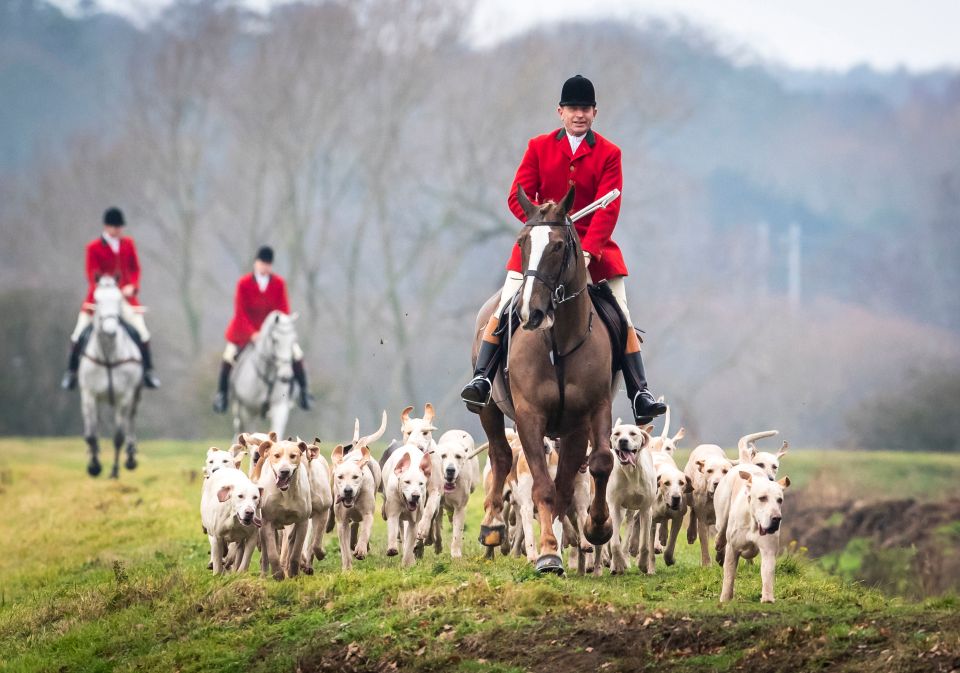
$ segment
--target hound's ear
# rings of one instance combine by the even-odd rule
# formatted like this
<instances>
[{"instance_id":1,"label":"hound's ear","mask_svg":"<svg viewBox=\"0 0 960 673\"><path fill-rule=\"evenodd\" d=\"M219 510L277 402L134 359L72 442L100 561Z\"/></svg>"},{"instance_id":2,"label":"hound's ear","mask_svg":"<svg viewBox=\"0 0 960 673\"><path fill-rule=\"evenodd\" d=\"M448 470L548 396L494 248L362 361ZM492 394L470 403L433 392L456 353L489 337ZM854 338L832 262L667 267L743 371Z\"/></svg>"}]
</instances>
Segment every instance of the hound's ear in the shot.
<instances>
[{"instance_id":1,"label":"hound's ear","mask_svg":"<svg viewBox=\"0 0 960 673\"><path fill-rule=\"evenodd\" d=\"M247 446L247 438L246 433L240 433L237 440L240 445Z\"/></svg>"},{"instance_id":2,"label":"hound's ear","mask_svg":"<svg viewBox=\"0 0 960 673\"><path fill-rule=\"evenodd\" d=\"M294 440L295 439L291 436L288 436L286 439L287 442L293 442Z\"/></svg>"},{"instance_id":3,"label":"hound's ear","mask_svg":"<svg viewBox=\"0 0 960 673\"><path fill-rule=\"evenodd\" d=\"M275 442L279 441L279 439L278 435L275 431L271 431L268 436L269 436L270 441Z\"/></svg>"},{"instance_id":4,"label":"hound's ear","mask_svg":"<svg viewBox=\"0 0 960 673\"><path fill-rule=\"evenodd\" d=\"M407 470L411 462L409 453L405 453L402 457L397 463L394 468L394 473L398 476Z\"/></svg>"},{"instance_id":5,"label":"hound's ear","mask_svg":"<svg viewBox=\"0 0 960 673\"><path fill-rule=\"evenodd\" d=\"M423 418L430 424L435 416L434 406L429 402L424 405L424 414Z\"/></svg>"},{"instance_id":6,"label":"hound's ear","mask_svg":"<svg viewBox=\"0 0 960 673\"><path fill-rule=\"evenodd\" d=\"M685 428L681 427L673 438L673 442L677 442L685 436Z\"/></svg>"},{"instance_id":7,"label":"hound's ear","mask_svg":"<svg viewBox=\"0 0 960 673\"><path fill-rule=\"evenodd\" d=\"M517 193L518 201L528 221L537 213L537 209L530 201L522 186L518 182L517 187Z\"/></svg>"},{"instance_id":8,"label":"hound's ear","mask_svg":"<svg viewBox=\"0 0 960 673\"><path fill-rule=\"evenodd\" d=\"M309 445L308 445L303 441L299 441L297 445L301 452L302 453L307 453L309 449Z\"/></svg>"},{"instance_id":9,"label":"hound's ear","mask_svg":"<svg viewBox=\"0 0 960 673\"><path fill-rule=\"evenodd\" d=\"M789 478L790 477L785 476L776 483L780 484L783 488L786 488L790 486L791 482Z\"/></svg>"},{"instance_id":10,"label":"hound's ear","mask_svg":"<svg viewBox=\"0 0 960 673\"><path fill-rule=\"evenodd\" d=\"M571 185L561 204L562 210L565 215L570 213L572 209L574 203L575 193L575 189L573 185Z\"/></svg>"},{"instance_id":11,"label":"hound's ear","mask_svg":"<svg viewBox=\"0 0 960 673\"><path fill-rule=\"evenodd\" d=\"M320 439L319 438L315 436L313 443L314 444L318 446L322 443Z\"/></svg>"},{"instance_id":12,"label":"hound's ear","mask_svg":"<svg viewBox=\"0 0 960 673\"><path fill-rule=\"evenodd\" d=\"M656 483L658 489L659 488L661 484L661 475L658 474L656 479Z\"/></svg>"},{"instance_id":13,"label":"hound's ear","mask_svg":"<svg viewBox=\"0 0 960 673\"><path fill-rule=\"evenodd\" d=\"M753 458L758 452L758 448L755 442L748 442L748 446L750 451L750 457Z\"/></svg>"},{"instance_id":14,"label":"hound's ear","mask_svg":"<svg viewBox=\"0 0 960 673\"><path fill-rule=\"evenodd\" d=\"M698 471L703 472L705 465L705 460L699 460L694 463L698 466Z\"/></svg>"},{"instance_id":15,"label":"hound's ear","mask_svg":"<svg viewBox=\"0 0 960 673\"><path fill-rule=\"evenodd\" d=\"M684 491L686 493L691 493L695 490L693 486L692 481L689 476L685 476L686 484Z\"/></svg>"},{"instance_id":16,"label":"hound's ear","mask_svg":"<svg viewBox=\"0 0 960 673\"><path fill-rule=\"evenodd\" d=\"M231 485L225 485L219 490L217 496L220 503L225 502L229 499L233 486Z\"/></svg>"},{"instance_id":17,"label":"hound's ear","mask_svg":"<svg viewBox=\"0 0 960 673\"><path fill-rule=\"evenodd\" d=\"M258 449L261 456L264 456L271 449L273 445L273 441L268 440L261 443Z\"/></svg>"},{"instance_id":18,"label":"hound's ear","mask_svg":"<svg viewBox=\"0 0 960 673\"><path fill-rule=\"evenodd\" d=\"M652 436L654 425L652 424L648 424L650 425L643 426L642 429L647 434Z\"/></svg>"},{"instance_id":19,"label":"hound's ear","mask_svg":"<svg viewBox=\"0 0 960 673\"><path fill-rule=\"evenodd\" d=\"M776 456L779 458L786 454L788 451L788 447L789 447L788 443L789 442L783 441L781 449L777 452Z\"/></svg>"},{"instance_id":20,"label":"hound's ear","mask_svg":"<svg viewBox=\"0 0 960 673\"><path fill-rule=\"evenodd\" d=\"M428 454L424 454L419 466L421 470L425 475L428 479L430 477L432 468L432 462L430 457Z\"/></svg>"},{"instance_id":21,"label":"hound's ear","mask_svg":"<svg viewBox=\"0 0 960 673\"><path fill-rule=\"evenodd\" d=\"M242 463L243 457L248 453L244 450L233 454L234 465L235 464L236 469L240 469Z\"/></svg>"},{"instance_id":22,"label":"hound's ear","mask_svg":"<svg viewBox=\"0 0 960 673\"><path fill-rule=\"evenodd\" d=\"M622 419L619 416L616 420L616 421L613 426L615 428L621 424Z\"/></svg>"},{"instance_id":23,"label":"hound's ear","mask_svg":"<svg viewBox=\"0 0 960 673\"><path fill-rule=\"evenodd\" d=\"M360 447L361 457L359 461L359 465L361 468L366 465L371 458L372 454L367 446Z\"/></svg>"},{"instance_id":24,"label":"hound's ear","mask_svg":"<svg viewBox=\"0 0 960 673\"><path fill-rule=\"evenodd\" d=\"M262 500L264 489L263 487L258 487L260 497Z\"/></svg>"},{"instance_id":25,"label":"hound's ear","mask_svg":"<svg viewBox=\"0 0 960 673\"><path fill-rule=\"evenodd\" d=\"M738 472L741 479L742 479L749 483L752 483L752 475L749 471L740 471Z\"/></svg>"},{"instance_id":26,"label":"hound's ear","mask_svg":"<svg viewBox=\"0 0 960 673\"><path fill-rule=\"evenodd\" d=\"M403 425L406 425L409 420L409 414L413 411L414 407L413 406L405 407L401 413L401 420Z\"/></svg>"},{"instance_id":27,"label":"hound's ear","mask_svg":"<svg viewBox=\"0 0 960 673\"><path fill-rule=\"evenodd\" d=\"M338 465L343 459L344 449L343 445L339 444L332 450L331 456L331 460L334 466Z\"/></svg>"},{"instance_id":28,"label":"hound's ear","mask_svg":"<svg viewBox=\"0 0 960 673\"><path fill-rule=\"evenodd\" d=\"M312 461L316 459L320 453L320 448L317 444L313 444L308 446L307 452L308 460Z\"/></svg>"}]
</instances>

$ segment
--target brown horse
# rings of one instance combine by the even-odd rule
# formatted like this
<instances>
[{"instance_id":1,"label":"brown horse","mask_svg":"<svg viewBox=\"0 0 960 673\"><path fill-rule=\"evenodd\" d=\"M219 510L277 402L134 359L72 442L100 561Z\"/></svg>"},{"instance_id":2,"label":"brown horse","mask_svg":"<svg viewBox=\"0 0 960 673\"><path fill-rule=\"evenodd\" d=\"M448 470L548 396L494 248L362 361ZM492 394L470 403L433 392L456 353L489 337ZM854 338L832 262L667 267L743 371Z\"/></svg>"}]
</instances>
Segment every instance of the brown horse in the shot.
<instances>
[{"instance_id":1,"label":"brown horse","mask_svg":"<svg viewBox=\"0 0 960 673\"><path fill-rule=\"evenodd\" d=\"M481 527L481 542L489 547L499 546L505 533L502 496L504 481L511 468L513 456L504 433L504 414L513 417L533 479L533 496L540 518L540 555L535 565L540 572L564 572L552 523L569 511L575 476L586 458L588 439L593 445L588 465L596 486L584 535L592 545L602 545L612 537L612 526L606 502L606 486L614 463L608 443L611 431L612 355L607 329L595 315L587 287L588 277L579 237L567 215L575 197L572 186L560 204L550 201L535 207L518 185L518 198L528 220L518 236L525 276L519 306L522 329L509 338L507 349L508 396L501 376L495 382L493 399L479 414L489 442L493 487L485 499L485 513ZM550 479L542 443L545 436L560 438L560 458L555 480ZM497 296L487 302L478 317L473 356L475 362L483 330L496 305Z\"/></svg>"}]
</instances>

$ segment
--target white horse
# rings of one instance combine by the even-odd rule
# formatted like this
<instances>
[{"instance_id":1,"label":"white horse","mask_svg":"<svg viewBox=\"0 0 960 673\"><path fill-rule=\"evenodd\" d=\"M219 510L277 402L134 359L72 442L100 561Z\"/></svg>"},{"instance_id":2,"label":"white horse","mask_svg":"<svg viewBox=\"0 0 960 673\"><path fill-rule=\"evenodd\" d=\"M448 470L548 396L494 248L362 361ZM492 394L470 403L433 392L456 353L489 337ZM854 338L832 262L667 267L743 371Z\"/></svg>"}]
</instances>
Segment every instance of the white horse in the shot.
<instances>
[{"instance_id":1,"label":"white horse","mask_svg":"<svg viewBox=\"0 0 960 673\"><path fill-rule=\"evenodd\" d=\"M99 460L98 423L101 405L108 405L113 409L115 459L110 478L118 478L120 450L126 440L126 468L132 470L137 466L134 419L143 381L143 370L140 351L133 339L121 324L120 316L124 297L114 277L105 276L99 279L94 295L92 332L83 350L78 372L85 440L89 446L90 458L87 468L88 474L95 477L103 470Z\"/></svg>"},{"instance_id":2,"label":"white horse","mask_svg":"<svg viewBox=\"0 0 960 673\"><path fill-rule=\"evenodd\" d=\"M257 429L255 420L265 414L269 419L269 430L283 437L292 404L293 372L293 352L297 337L294 324L298 314L289 315L274 310L263 321L258 338L239 355L231 379L235 435Z\"/></svg>"}]
</instances>

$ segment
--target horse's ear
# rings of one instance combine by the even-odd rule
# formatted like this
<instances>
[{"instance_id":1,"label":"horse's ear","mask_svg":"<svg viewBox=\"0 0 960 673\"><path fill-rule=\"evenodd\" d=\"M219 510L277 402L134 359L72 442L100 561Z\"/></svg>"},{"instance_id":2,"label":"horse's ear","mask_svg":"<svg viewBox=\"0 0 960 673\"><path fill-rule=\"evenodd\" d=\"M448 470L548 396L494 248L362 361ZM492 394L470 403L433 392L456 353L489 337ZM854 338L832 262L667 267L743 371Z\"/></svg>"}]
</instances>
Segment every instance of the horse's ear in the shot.
<instances>
[{"instance_id":1,"label":"horse's ear","mask_svg":"<svg viewBox=\"0 0 960 673\"><path fill-rule=\"evenodd\" d=\"M537 211L536 207L531 203L522 186L518 182L517 189L517 195L519 203L528 220L532 218Z\"/></svg>"},{"instance_id":2,"label":"horse's ear","mask_svg":"<svg viewBox=\"0 0 960 673\"><path fill-rule=\"evenodd\" d=\"M561 205L563 212L565 215L570 213L574 203L575 191L575 187L571 185L566 195L560 205Z\"/></svg>"}]
</instances>

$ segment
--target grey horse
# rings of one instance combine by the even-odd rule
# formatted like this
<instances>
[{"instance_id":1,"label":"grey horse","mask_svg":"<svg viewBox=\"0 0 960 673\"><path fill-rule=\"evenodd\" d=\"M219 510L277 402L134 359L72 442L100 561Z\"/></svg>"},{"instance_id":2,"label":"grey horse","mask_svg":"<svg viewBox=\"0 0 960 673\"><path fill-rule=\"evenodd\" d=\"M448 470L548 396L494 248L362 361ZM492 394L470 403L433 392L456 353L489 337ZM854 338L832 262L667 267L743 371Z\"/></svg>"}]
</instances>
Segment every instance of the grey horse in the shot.
<instances>
[{"instance_id":1,"label":"grey horse","mask_svg":"<svg viewBox=\"0 0 960 673\"><path fill-rule=\"evenodd\" d=\"M110 477L118 479L120 452L126 441L126 469L136 469L136 443L134 431L134 419L143 383L143 370L140 351L133 339L121 323L120 316L124 299L121 291L113 277L104 276L98 282L94 295L92 332L83 350L78 372L85 440L89 448L90 458L87 468L89 476L97 477L103 469L99 460L98 425L101 406L109 406L113 410L115 432L114 437L115 458Z\"/></svg>"},{"instance_id":2,"label":"grey horse","mask_svg":"<svg viewBox=\"0 0 960 673\"><path fill-rule=\"evenodd\" d=\"M235 434L263 429L255 426L256 419L264 415L269 419L269 430L283 438L292 405L293 359L294 345L297 339L294 323L298 314L288 315L278 311L272 311L263 322L258 337L251 345L240 353L231 380Z\"/></svg>"}]
</instances>

